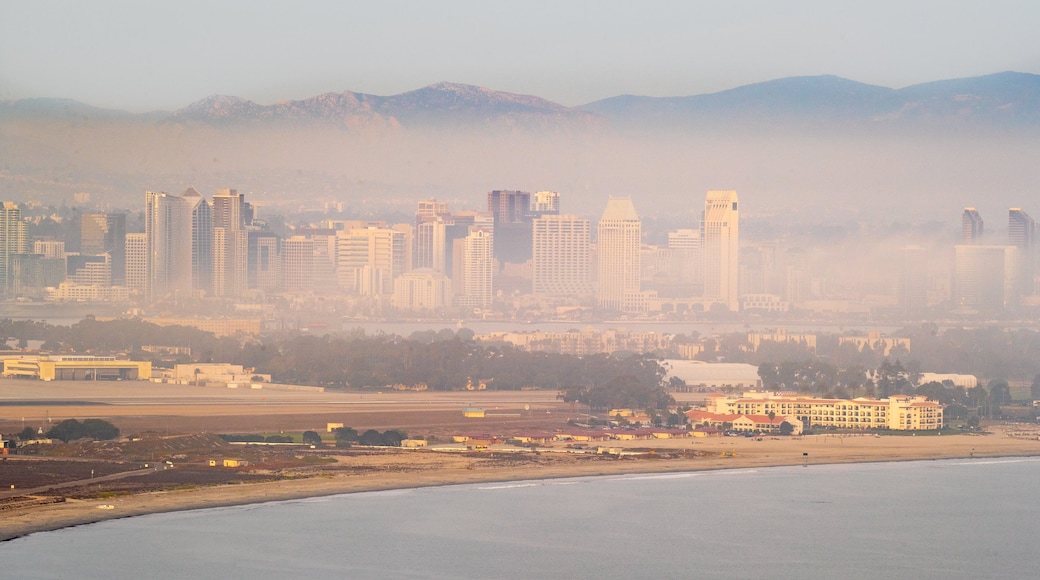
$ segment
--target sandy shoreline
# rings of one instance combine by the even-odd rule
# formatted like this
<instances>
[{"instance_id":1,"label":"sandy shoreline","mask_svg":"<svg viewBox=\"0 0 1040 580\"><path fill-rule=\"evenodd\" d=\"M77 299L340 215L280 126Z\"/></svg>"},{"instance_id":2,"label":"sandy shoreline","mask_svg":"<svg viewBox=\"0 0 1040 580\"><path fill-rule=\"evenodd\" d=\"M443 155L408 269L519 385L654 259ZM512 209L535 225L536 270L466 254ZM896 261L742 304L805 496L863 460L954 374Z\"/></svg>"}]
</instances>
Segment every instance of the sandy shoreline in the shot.
<instances>
[{"instance_id":1,"label":"sandy shoreline","mask_svg":"<svg viewBox=\"0 0 1040 580\"><path fill-rule=\"evenodd\" d=\"M701 453L702 457L675 459L589 459L563 458L536 465L499 465L475 463L469 459L452 454L417 452L375 460L411 468L403 471L391 470L349 475L329 473L312 477L271 482L229 485L139 494L99 500L76 500L0 512L0 542L31 534L114 519L156 513L222 507L371 491L460 484L643 473L677 472L762 467L993 457L1040 456L1040 441L1014 438L999 433L987 435L960 435L932 437L893 436L881 437L857 436L816 436L797 439L769 439L758 441L742 438L726 438L710 440L668 440L652 443L661 450L692 449ZM101 503L111 504L115 509L97 509Z\"/></svg>"}]
</instances>

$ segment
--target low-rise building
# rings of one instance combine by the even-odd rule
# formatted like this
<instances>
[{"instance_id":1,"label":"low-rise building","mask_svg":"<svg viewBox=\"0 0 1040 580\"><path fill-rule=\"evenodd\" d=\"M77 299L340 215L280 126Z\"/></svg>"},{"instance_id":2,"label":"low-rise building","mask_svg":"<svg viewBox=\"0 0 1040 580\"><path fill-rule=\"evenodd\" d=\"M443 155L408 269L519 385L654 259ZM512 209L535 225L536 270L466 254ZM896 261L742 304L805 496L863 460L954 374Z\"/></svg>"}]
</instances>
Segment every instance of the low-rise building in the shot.
<instances>
[{"instance_id":1,"label":"low-rise building","mask_svg":"<svg viewBox=\"0 0 1040 580\"><path fill-rule=\"evenodd\" d=\"M45 381L62 380L149 380L152 374L151 361L141 361L118 360L114 357L52 355L3 360L3 373L4 377L25 378L33 378Z\"/></svg>"},{"instance_id":2,"label":"low-rise building","mask_svg":"<svg viewBox=\"0 0 1040 580\"><path fill-rule=\"evenodd\" d=\"M792 417L802 422L805 428L821 427L847 429L932 430L943 428L943 404L928 400L925 396L893 395L885 399L874 399L862 397L854 399L822 399L804 395L785 393L772 393L752 391L739 396L716 394L707 396L703 411L725 415L746 415Z\"/></svg>"}]
</instances>

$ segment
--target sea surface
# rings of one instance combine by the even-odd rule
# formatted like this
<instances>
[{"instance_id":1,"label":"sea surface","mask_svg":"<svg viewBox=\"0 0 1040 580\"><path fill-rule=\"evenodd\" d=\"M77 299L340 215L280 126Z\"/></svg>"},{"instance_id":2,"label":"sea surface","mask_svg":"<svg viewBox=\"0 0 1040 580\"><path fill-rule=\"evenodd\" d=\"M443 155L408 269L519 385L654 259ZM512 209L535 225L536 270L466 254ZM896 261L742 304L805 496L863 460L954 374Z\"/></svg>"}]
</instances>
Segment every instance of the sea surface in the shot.
<instances>
[{"instance_id":1,"label":"sea surface","mask_svg":"<svg viewBox=\"0 0 1040 580\"><path fill-rule=\"evenodd\" d=\"M0 576L7 578L202 578L252 579L283 578L854 578L1036 578L1040 572L1040 458L1010 458L772 468L478 484L359 494L137 517L35 535L0 544Z\"/></svg>"}]
</instances>

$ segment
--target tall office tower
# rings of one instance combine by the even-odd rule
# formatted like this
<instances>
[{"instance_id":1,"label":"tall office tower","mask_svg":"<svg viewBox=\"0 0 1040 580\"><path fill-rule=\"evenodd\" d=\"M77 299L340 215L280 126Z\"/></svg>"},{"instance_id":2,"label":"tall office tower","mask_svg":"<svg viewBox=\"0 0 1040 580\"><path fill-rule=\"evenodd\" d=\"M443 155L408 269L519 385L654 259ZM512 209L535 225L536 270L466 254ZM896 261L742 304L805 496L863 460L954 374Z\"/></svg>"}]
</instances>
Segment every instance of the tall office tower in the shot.
<instances>
[{"instance_id":1,"label":"tall office tower","mask_svg":"<svg viewBox=\"0 0 1040 580\"><path fill-rule=\"evenodd\" d=\"M535 193L531 200L530 211L532 215L537 216L552 214L559 214L560 210L559 193L551 191L541 191Z\"/></svg>"},{"instance_id":2,"label":"tall office tower","mask_svg":"<svg viewBox=\"0 0 1040 580\"><path fill-rule=\"evenodd\" d=\"M80 216L80 235L81 239L80 248L80 253L86 255L99 255L106 254L110 255L111 279L111 285L123 285L125 281L125 252L126 214L85 213Z\"/></svg>"},{"instance_id":3,"label":"tall office tower","mask_svg":"<svg viewBox=\"0 0 1040 580\"><path fill-rule=\"evenodd\" d=\"M1019 251L1020 267L1020 288L1023 295L1032 295L1037 292L1035 277L1037 262L1036 226L1034 221L1026 212L1019 208L1009 208L1009 245L1017 247Z\"/></svg>"},{"instance_id":4,"label":"tall office tower","mask_svg":"<svg viewBox=\"0 0 1040 580\"><path fill-rule=\"evenodd\" d=\"M310 232L309 236L313 244L313 261L314 291L322 293L333 293L338 292L338 242L335 230L321 229Z\"/></svg>"},{"instance_id":5,"label":"tall office tower","mask_svg":"<svg viewBox=\"0 0 1040 580\"><path fill-rule=\"evenodd\" d=\"M630 295L639 293L641 289L641 223L630 198L610 198L598 223L597 240L597 260L598 266L597 303L600 308L617 311L625 311Z\"/></svg>"},{"instance_id":6,"label":"tall office tower","mask_svg":"<svg viewBox=\"0 0 1040 580\"><path fill-rule=\"evenodd\" d=\"M709 190L706 196L702 230L702 236L704 271L704 297L726 305L730 311L739 311L739 217L737 192L731 191Z\"/></svg>"},{"instance_id":7,"label":"tall office tower","mask_svg":"<svg viewBox=\"0 0 1040 580\"><path fill-rule=\"evenodd\" d=\"M414 259L413 266L417 268L430 268L440 272L445 272L446 250L445 228L451 217L448 203L433 199L419 201L415 219L414 243L413 254Z\"/></svg>"},{"instance_id":8,"label":"tall office tower","mask_svg":"<svg viewBox=\"0 0 1040 580\"><path fill-rule=\"evenodd\" d=\"M213 247L212 292L215 297L237 297L248 288L248 231L240 229L231 229L223 227L213 227Z\"/></svg>"},{"instance_id":9,"label":"tall office tower","mask_svg":"<svg viewBox=\"0 0 1040 580\"><path fill-rule=\"evenodd\" d=\"M65 249L65 243L61 241L51 240L37 240L33 242L33 253L38 254L47 259L59 259L64 260L66 256Z\"/></svg>"},{"instance_id":10,"label":"tall office tower","mask_svg":"<svg viewBox=\"0 0 1040 580\"><path fill-rule=\"evenodd\" d=\"M261 231L248 231L248 251L247 266L248 288L271 292L283 287L283 279L280 245L280 239L273 233Z\"/></svg>"},{"instance_id":11,"label":"tall office tower","mask_svg":"<svg viewBox=\"0 0 1040 580\"><path fill-rule=\"evenodd\" d=\"M927 258L925 250L918 246L909 246L902 249L901 270L899 285L899 303L904 315L919 315L926 309L928 284L927 275Z\"/></svg>"},{"instance_id":12,"label":"tall office tower","mask_svg":"<svg viewBox=\"0 0 1040 580\"><path fill-rule=\"evenodd\" d=\"M234 189L218 189L212 199L212 221L213 227L222 227L230 229L242 229L248 224L245 220L245 205L244 194L240 194Z\"/></svg>"},{"instance_id":13,"label":"tall office tower","mask_svg":"<svg viewBox=\"0 0 1040 580\"><path fill-rule=\"evenodd\" d=\"M287 238L282 241L282 265L285 291L296 292L313 290L314 280L314 239L300 235Z\"/></svg>"},{"instance_id":14,"label":"tall office tower","mask_svg":"<svg viewBox=\"0 0 1040 580\"><path fill-rule=\"evenodd\" d=\"M28 241L26 233L26 225L21 216L19 206L12 202L3 202L0 206L0 294L7 295L11 287L11 275L9 267L11 255L28 253Z\"/></svg>"},{"instance_id":15,"label":"tall office tower","mask_svg":"<svg viewBox=\"0 0 1040 580\"><path fill-rule=\"evenodd\" d=\"M183 198L165 193L146 192L145 229L148 251L148 283L147 292L150 298L157 299L172 293L179 293L187 298L191 292L191 223L190 206Z\"/></svg>"},{"instance_id":16,"label":"tall office tower","mask_svg":"<svg viewBox=\"0 0 1040 580\"><path fill-rule=\"evenodd\" d=\"M212 230L213 234L212 253L212 292L215 297L237 297L248 287L248 234L244 228L246 224L244 195L233 189L221 189L213 196L212 209Z\"/></svg>"},{"instance_id":17,"label":"tall office tower","mask_svg":"<svg viewBox=\"0 0 1040 580\"><path fill-rule=\"evenodd\" d=\"M787 249L783 258L783 289L782 296L785 301L791 304L795 304L810 299L811 283L809 256L804 249L795 247Z\"/></svg>"},{"instance_id":18,"label":"tall office tower","mask_svg":"<svg viewBox=\"0 0 1040 580\"><path fill-rule=\"evenodd\" d=\"M962 217L962 244L977 244L981 243L984 232L984 222L980 215L974 207L965 207Z\"/></svg>"},{"instance_id":19,"label":"tall office tower","mask_svg":"<svg viewBox=\"0 0 1040 580\"><path fill-rule=\"evenodd\" d=\"M538 294L579 297L591 293L590 274L590 221L571 215L553 215L549 214L534 219L532 227L533 233L533 251L532 292Z\"/></svg>"},{"instance_id":20,"label":"tall office tower","mask_svg":"<svg viewBox=\"0 0 1040 580\"><path fill-rule=\"evenodd\" d=\"M388 295L393 293L393 280L406 271L407 249L408 238L403 232L386 228L371 227L337 232L338 273L340 289L359 295Z\"/></svg>"},{"instance_id":21,"label":"tall office tower","mask_svg":"<svg viewBox=\"0 0 1040 580\"><path fill-rule=\"evenodd\" d=\"M212 206L195 188L188 188L180 195L191 205L192 269L193 289L212 292L212 280L213 258L212 248L213 242Z\"/></svg>"},{"instance_id":22,"label":"tall office tower","mask_svg":"<svg viewBox=\"0 0 1040 580\"><path fill-rule=\"evenodd\" d=\"M462 211L449 216L445 223L444 260L444 273L450 275L456 285L454 289L456 292L459 279L454 276L457 271L454 260L455 252L455 242L468 236L472 227L480 227L494 235L495 224L492 215L486 212L468 211Z\"/></svg>"},{"instance_id":23,"label":"tall office tower","mask_svg":"<svg viewBox=\"0 0 1040 580\"><path fill-rule=\"evenodd\" d=\"M1019 301L1019 249L1013 246L957 245L955 249L955 258L953 288L953 304L955 311L992 313L1017 309Z\"/></svg>"},{"instance_id":24,"label":"tall office tower","mask_svg":"<svg viewBox=\"0 0 1040 580\"><path fill-rule=\"evenodd\" d=\"M143 293L147 291L148 273L148 250L146 233L127 233L125 244L126 267L125 274L125 285L131 293Z\"/></svg>"},{"instance_id":25,"label":"tall office tower","mask_svg":"<svg viewBox=\"0 0 1040 580\"><path fill-rule=\"evenodd\" d=\"M688 229L680 229L668 233L668 248L672 273L672 282L677 285L676 291L680 294L684 294L688 296L703 294L703 272L701 240L700 230Z\"/></svg>"},{"instance_id":26,"label":"tall office tower","mask_svg":"<svg viewBox=\"0 0 1040 580\"><path fill-rule=\"evenodd\" d=\"M493 216L495 240L494 244L495 258L501 263L524 263L532 257L531 222L533 218L530 209L530 193L515 191L497 191L488 192L488 202L487 211Z\"/></svg>"},{"instance_id":27,"label":"tall office tower","mask_svg":"<svg viewBox=\"0 0 1040 580\"><path fill-rule=\"evenodd\" d=\"M488 308L492 305L493 295L494 237L492 231L483 227L473 226L465 238L455 241L457 275L454 277L455 299L458 306L466 308Z\"/></svg>"}]
</instances>

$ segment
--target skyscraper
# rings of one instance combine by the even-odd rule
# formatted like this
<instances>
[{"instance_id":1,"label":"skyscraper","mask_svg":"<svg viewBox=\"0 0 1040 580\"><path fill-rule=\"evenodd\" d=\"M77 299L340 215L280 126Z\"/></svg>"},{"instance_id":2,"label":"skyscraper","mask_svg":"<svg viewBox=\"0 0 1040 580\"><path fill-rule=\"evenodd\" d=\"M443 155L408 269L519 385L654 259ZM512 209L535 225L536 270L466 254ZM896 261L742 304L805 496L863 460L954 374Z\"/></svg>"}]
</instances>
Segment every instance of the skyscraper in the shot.
<instances>
[{"instance_id":1,"label":"skyscraper","mask_svg":"<svg viewBox=\"0 0 1040 580\"><path fill-rule=\"evenodd\" d=\"M28 241L26 235L26 225L21 217L19 205L12 202L3 202L0 206L0 294L7 295L11 287L11 274L10 269L11 255L28 253Z\"/></svg>"},{"instance_id":2,"label":"skyscraper","mask_svg":"<svg viewBox=\"0 0 1040 580\"><path fill-rule=\"evenodd\" d=\"M126 254L125 285L130 292L137 293L143 293L147 291L148 283L148 254L147 238L145 233L127 233L125 239Z\"/></svg>"},{"instance_id":3,"label":"skyscraper","mask_svg":"<svg viewBox=\"0 0 1040 580\"><path fill-rule=\"evenodd\" d=\"M908 246L902 249L901 272L899 283L899 302L904 314L911 315L920 315L927 306L927 287L926 255L925 250L918 246Z\"/></svg>"},{"instance_id":4,"label":"skyscraper","mask_svg":"<svg viewBox=\"0 0 1040 580\"><path fill-rule=\"evenodd\" d=\"M514 191L496 191L488 192L488 202L487 211L492 215L494 223L494 246L495 258L501 263L524 263L532 257L531 223L533 218L530 207L531 196L528 192Z\"/></svg>"},{"instance_id":5,"label":"skyscraper","mask_svg":"<svg viewBox=\"0 0 1040 580\"><path fill-rule=\"evenodd\" d=\"M494 238L491 230L478 226L473 226L466 237L455 242L459 250L457 279L462 279L455 296L458 305L467 308L487 308L491 306L493 297L493 266Z\"/></svg>"},{"instance_id":6,"label":"skyscraper","mask_svg":"<svg viewBox=\"0 0 1040 580\"><path fill-rule=\"evenodd\" d=\"M406 271L408 255L407 249L408 239L404 232L387 228L369 227L337 232L338 272L340 289L359 295L388 295L393 293L393 280Z\"/></svg>"},{"instance_id":7,"label":"skyscraper","mask_svg":"<svg viewBox=\"0 0 1040 580\"><path fill-rule=\"evenodd\" d=\"M313 290L314 282L314 239L304 236L293 236L284 240L282 246L282 257L284 284L286 290L292 292L304 290Z\"/></svg>"},{"instance_id":8,"label":"skyscraper","mask_svg":"<svg viewBox=\"0 0 1040 580\"><path fill-rule=\"evenodd\" d=\"M221 189L213 196L212 213L212 230L213 234L212 253L213 257L212 278L212 291L214 296L223 297L236 297L248 287L248 234L245 230L247 210L243 195L232 189Z\"/></svg>"},{"instance_id":9,"label":"skyscraper","mask_svg":"<svg viewBox=\"0 0 1040 580\"><path fill-rule=\"evenodd\" d=\"M1023 295L1033 295L1036 291L1034 279L1035 275L1037 258L1036 227L1034 220L1024 211L1020 208L1009 208L1009 245L1019 248L1020 271L1020 287Z\"/></svg>"},{"instance_id":10,"label":"skyscraper","mask_svg":"<svg viewBox=\"0 0 1040 580\"><path fill-rule=\"evenodd\" d=\"M85 213L81 215L80 238L81 236L80 250L81 254L98 256L107 253L110 257L111 279L111 285L123 285L125 281L125 256L126 214Z\"/></svg>"},{"instance_id":11,"label":"skyscraper","mask_svg":"<svg viewBox=\"0 0 1040 580\"><path fill-rule=\"evenodd\" d=\"M450 217L448 202L439 202L435 199L419 201L415 219L414 252L414 268L430 268L439 272L445 272L446 256L446 227Z\"/></svg>"},{"instance_id":12,"label":"skyscraper","mask_svg":"<svg viewBox=\"0 0 1040 580\"><path fill-rule=\"evenodd\" d=\"M195 188L189 188L180 195L191 205L192 266L193 289L212 292L212 281L213 255L212 251L213 237L212 206Z\"/></svg>"},{"instance_id":13,"label":"skyscraper","mask_svg":"<svg viewBox=\"0 0 1040 580\"><path fill-rule=\"evenodd\" d=\"M536 294L541 294L576 297L591 293L589 266L590 222L572 215L544 215L533 220L533 254L532 291Z\"/></svg>"},{"instance_id":14,"label":"skyscraper","mask_svg":"<svg viewBox=\"0 0 1040 580\"><path fill-rule=\"evenodd\" d=\"M984 232L984 222L977 210L973 207L965 207L962 217L962 244L977 244L981 242Z\"/></svg>"},{"instance_id":15,"label":"skyscraper","mask_svg":"<svg viewBox=\"0 0 1040 580\"><path fill-rule=\"evenodd\" d=\"M1016 309L1019 302L1019 263L1018 248L1011 246L995 246L972 244L955 245L955 267L953 285L953 309L965 312L976 312L991 313Z\"/></svg>"},{"instance_id":16,"label":"skyscraper","mask_svg":"<svg viewBox=\"0 0 1040 580\"><path fill-rule=\"evenodd\" d=\"M610 198L598 224L597 237L597 261L598 267L597 304L600 308L617 311L626 311L626 305L632 301L630 295L639 293L641 289L641 223L630 198Z\"/></svg>"},{"instance_id":17,"label":"skyscraper","mask_svg":"<svg viewBox=\"0 0 1040 580\"><path fill-rule=\"evenodd\" d=\"M709 190L706 196L702 225L704 277L704 297L709 300L724 304L732 311L739 311L739 218L737 193L733 191Z\"/></svg>"},{"instance_id":18,"label":"skyscraper","mask_svg":"<svg viewBox=\"0 0 1040 580\"><path fill-rule=\"evenodd\" d=\"M559 214L560 210L559 193L551 191L540 191L535 193L531 201L530 211L532 215L537 216L552 214Z\"/></svg>"},{"instance_id":19,"label":"skyscraper","mask_svg":"<svg viewBox=\"0 0 1040 580\"><path fill-rule=\"evenodd\" d=\"M155 300L176 292L186 296L190 295L192 283L191 270L191 208L187 201L180 197L164 193L146 192L145 231L148 254L147 266L148 276L148 295Z\"/></svg>"}]
</instances>

